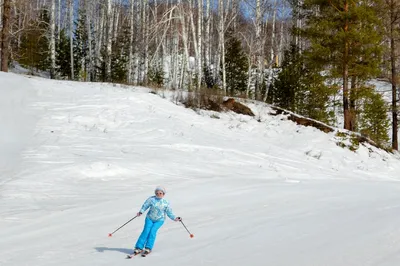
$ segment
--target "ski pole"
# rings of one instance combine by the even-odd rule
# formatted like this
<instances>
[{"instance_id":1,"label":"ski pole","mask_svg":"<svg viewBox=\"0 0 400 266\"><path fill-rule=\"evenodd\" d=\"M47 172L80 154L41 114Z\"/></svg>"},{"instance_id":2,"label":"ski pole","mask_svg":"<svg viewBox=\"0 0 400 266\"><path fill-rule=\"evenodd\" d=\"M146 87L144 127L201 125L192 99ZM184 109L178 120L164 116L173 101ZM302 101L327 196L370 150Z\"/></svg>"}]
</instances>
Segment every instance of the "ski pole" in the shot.
<instances>
[{"instance_id":1,"label":"ski pole","mask_svg":"<svg viewBox=\"0 0 400 266\"><path fill-rule=\"evenodd\" d=\"M190 233L190 232L185 225L181 219L180 221L188 233L189 233L191 239L192 237L193 239L194 235Z\"/></svg>"},{"instance_id":2,"label":"ski pole","mask_svg":"<svg viewBox=\"0 0 400 266\"><path fill-rule=\"evenodd\" d=\"M108 235L110 237L112 237L113 234L123 227L134 219L138 217L137 215L135 216L128 221L113 232Z\"/></svg>"}]
</instances>

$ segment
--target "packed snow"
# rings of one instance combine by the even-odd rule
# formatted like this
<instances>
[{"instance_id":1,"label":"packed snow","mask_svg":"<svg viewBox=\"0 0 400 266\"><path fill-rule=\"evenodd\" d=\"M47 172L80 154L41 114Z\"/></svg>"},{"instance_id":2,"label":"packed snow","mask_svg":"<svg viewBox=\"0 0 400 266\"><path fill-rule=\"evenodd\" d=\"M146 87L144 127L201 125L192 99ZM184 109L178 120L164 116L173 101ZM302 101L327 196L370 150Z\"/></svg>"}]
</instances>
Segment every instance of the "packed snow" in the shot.
<instances>
[{"instance_id":1,"label":"packed snow","mask_svg":"<svg viewBox=\"0 0 400 266\"><path fill-rule=\"evenodd\" d=\"M400 260L400 165L398 156L363 145L355 152L337 146L335 133L326 134L314 128L299 126L281 116L271 116L269 106L253 103L249 105L256 114L255 118L231 113L216 113L187 109L144 88L98 83L64 82L0 72L0 266L47 265L69 266L108 265L152 265L175 266L183 265L272 266L397 266ZM190 238L182 224L168 219L159 232L153 252L146 258L136 257L131 261L124 258L131 252L144 224L144 216L135 219L109 238L108 235L134 216L157 185L164 186L175 214L181 217L194 238Z\"/></svg>"}]
</instances>

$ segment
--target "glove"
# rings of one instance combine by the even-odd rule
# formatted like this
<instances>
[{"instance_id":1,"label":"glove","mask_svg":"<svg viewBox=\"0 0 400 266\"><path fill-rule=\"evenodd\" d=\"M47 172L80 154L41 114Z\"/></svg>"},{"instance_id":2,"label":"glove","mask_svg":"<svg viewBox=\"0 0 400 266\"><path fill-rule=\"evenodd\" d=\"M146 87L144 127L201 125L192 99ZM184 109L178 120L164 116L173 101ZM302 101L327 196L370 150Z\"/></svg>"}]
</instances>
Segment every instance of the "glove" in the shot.
<instances>
[{"instance_id":1,"label":"glove","mask_svg":"<svg viewBox=\"0 0 400 266\"><path fill-rule=\"evenodd\" d=\"M182 221L182 218L181 217L177 217L173 220L176 221Z\"/></svg>"},{"instance_id":2,"label":"glove","mask_svg":"<svg viewBox=\"0 0 400 266\"><path fill-rule=\"evenodd\" d=\"M141 211L140 213L139 211L137 214L138 217L142 215Z\"/></svg>"}]
</instances>

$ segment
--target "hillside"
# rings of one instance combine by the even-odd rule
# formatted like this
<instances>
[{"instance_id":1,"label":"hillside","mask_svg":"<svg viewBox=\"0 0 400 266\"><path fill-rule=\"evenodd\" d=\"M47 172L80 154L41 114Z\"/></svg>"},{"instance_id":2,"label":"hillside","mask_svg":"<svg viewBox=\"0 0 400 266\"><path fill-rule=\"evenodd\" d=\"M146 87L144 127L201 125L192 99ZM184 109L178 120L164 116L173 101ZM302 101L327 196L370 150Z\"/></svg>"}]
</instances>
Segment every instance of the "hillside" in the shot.
<instances>
[{"instance_id":1,"label":"hillside","mask_svg":"<svg viewBox=\"0 0 400 266\"><path fill-rule=\"evenodd\" d=\"M212 265L337 266L398 265L400 241L399 221L400 164L397 156L363 145L355 152L337 146L335 133L324 133L316 128L299 126L280 115L271 117L269 107L261 104L249 104L256 117L252 117L231 113L195 112L149 92L147 88L103 84L57 81L0 72L0 122L1 126L0 151L0 238L0 265L10 266L31 265L125 265L132 263L139 265L160 264L166 266L189 265ZM164 185L175 213L181 217L195 237L191 240L182 225L168 220L160 230L154 251L148 258L129 261L123 259L131 250L143 226L143 218L135 219L111 238L106 236L135 215L146 198L152 194L155 186Z\"/></svg>"}]
</instances>

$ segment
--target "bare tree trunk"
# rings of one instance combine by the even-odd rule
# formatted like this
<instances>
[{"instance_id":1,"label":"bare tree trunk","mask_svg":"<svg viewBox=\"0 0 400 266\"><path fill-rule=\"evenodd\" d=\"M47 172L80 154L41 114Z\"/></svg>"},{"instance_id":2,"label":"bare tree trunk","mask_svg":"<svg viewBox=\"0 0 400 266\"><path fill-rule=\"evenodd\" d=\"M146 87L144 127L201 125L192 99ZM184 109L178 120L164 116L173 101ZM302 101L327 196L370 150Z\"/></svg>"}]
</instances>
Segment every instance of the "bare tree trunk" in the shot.
<instances>
[{"instance_id":1,"label":"bare tree trunk","mask_svg":"<svg viewBox=\"0 0 400 266\"><path fill-rule=\"evenodd\" d=\"M225 58L225 40L224 36L225 30L224 25L225 21L224 20L225 16L224 11L224 2L223 0L219 0L219 47L219 51L221 60L222 70L222 87L225 95L227 94L226 81L226 77ZM219 74L218 72L217 75Z\"/></svg>"},{"instance_id":2,"label":"bare tree trunk","mask_svg":"<svg viewBox=\"0 0 400 266\"><path fill-rule=\"evenodd\" d=\"M112 31L113 27L112 14L112 4L111 0L106 0L107 2L107 25L106 50L106 79L107 81L111 81L111 70L112 52Z\"/></svg>"},{"instance_id":3,"label":"bare tree trunk","mask_svg":"<svg viewBox=\"0 0 400 266\"><path fill-rule=\"evenodd\" d=\"M121 0L117 0L113 7L113 16L113 36L112 41L115 42L117 38L119 31L118 32L119 21L121 6Z\"/></svg>"},{"instance_id":4,"label":"bare tree trunk","mask_svg":"<svg viewBox=\"0 0 400 266\"><path fill-rule=\"evenodd\" d=\"M130 12L129 16L130 26L129 47L128 67L128 83L133 83L133 63L134 43L134 0L130 0Z\"/></svg>"},{"instance_id":5,"label":"bare tree trunk","mask_svg":"<svg viewBox=\"0 0 400 266\"><path fill-rule=\"evenodd\" d=\"M181 22L182 32L182 38L184 49L185 57L183 61L186 63L186 70L189 82L189 88L191 88L191 81L189 55L188 40L188 36L186 24L184 8L182 5L181 0L178 0L179 9L179 13L178 16ZM183 78L184 74L181 75L182 79L183 81L184 79Z\"/></svg>"},{"instance_id":6,"label":"bare tree trunk","mask_svg":"<svg viewBox=\"0 0 400 266\"><path fill-rule=\"evenodd\" d=\"M256 101L257 100L259 99L261 94L261 90L260 90L262 83L262 74L261 72L262 64L264 64L262 57L262 52L263 48L261 36L262 22L261 1L262 0L257 0L256 3L256 9L255 34L256 44L257 72L255 88L255 93L254 97Z\"/></svg>"},{"instance_id":7,"label":"bare tree trunk","mask_svg":"<svg viewBox=\"0 0 400 266\"><path fill-rule=\"evenodd\" d=\"M236 20L238 13L239 15L239 10L240 0L233 0L232 7L235 18L233 21L233 29L236 33L237 29L237 18Z\"/></svg>"},{"instance_id":8,"label":"bare tree trunk","mask_svg":"<svg viewBox=\"0 0 400 266\"><path fill-rule=\"evenodd\" d=\"M144 4L143 15L143 24L144 30L143 29L144 37L143 35L144 44L144 48L143 67L143 80L144 84L148 84L149 61L149 24L148 26L149 20L149 0L145 0Z\"/></svg>"},{"instance_id":9,"label":"bare tree trunk","mask_svg":"<svg viewBox=\"0 0 400 266\"><path fill-rule=\"evenodd\" d=\"M57 40L60 40L61 24L61 8L62 10L61 0L58 0L57 11Z\"/></svg>"},{"instance_id":10,"label":"bare tree trunk","mask_svg":"<svg viewBox=\"0 0 400 266\"><path fill-rule=\"evenodd\" d=\"M178 74L181 71L178 71L182 68L185 68L182 63L180 65L179 63L179 59L178 55L179 51L179 35L178 30L175 30L175 33L173 39L172 55L172 70L173 70L172 74L172 78L171 85L172 83L172 88L177 89L179 89Z\"/></svg>"},{"instance_id":11,"label":"bare tree trunk","mask_svg":"<svg viewBox=\"0 0 400 266\"><path fill-rule=\"evenodd\" d=\"M194 5L193 0L190 0L189 16L191 28L192 35L193 41L193 46L195 53L195 58L197 63L198 61L199 56L198 45L198 40L196 34L196 29L194 23L194 13L193 15ZM198 75L197 71L194 72ZM193 68L196 69L196 67ZM197 87L197 84L196 85Z\"/></svg>"},{"instance_id":12,"label":"bare tree trunk","mask_svg":"<svg viewBox=\"0 0 400 266\"><path fill-rule=\"evenodd\" d=\"M3 7L3 0L0 0L0 31L2 28L3 22L2 22L3 20L3 16L2 18L3 13L2 13L4 5ZM1 58L0 61L1 63Z\"/></svg>"},{"instance_id":13,"label":"bare tree trunk","mask_svg":"<svg viewBox=\"0 0 400 266\"><path fill-rule=\"evenodd\" d=\"M137 37L135 37L137 41L134 49L134 76L135 84L138 84L140 81L140 76L141 78L140 71L140 58L139 54L140 52L138 48L138 47L142 47L143 43L142 37L141 39L140 37L140 33L142 29L141 20L141 12L140 12L142 4L142 0L137 2L136 21L137 29L136 33Z\"/></svg>"},{"instance_id":14,"label":"bare tree trunk","mask_svg":"<svg viewBox=\"0 0 400 266\"><path fill-rule=\"evenodd\" d=\"M74 80L74 62L73 43L73 35L74 35L73 31L73 27L74 23L73 24L74 19L73 14L74 16L73 7L73 0L69 0L69 15L70 23L69 21L70 33L70 57L71 75L71 79Z\"/></svg>"},{"instance_id":15,"label":"bare tree trunk","mask_svg":"<svg viewBox=\"0 0 400 266\"><path fill-rule=\"evenodd\" d=\"M276 62L277 66L281 66L281 65L283 58L283 50L284 52L283 44L284 36L283 38L284 32L284 24L285 23L281 22L280 33L280 37L278 49L278 57Z\"/></svg>"},{"instance_id":16,"label":"bare tree trunk","mask_svg":"<svg viewBox=\"0 0 400 266\"><path fill-rule=\"evenodd\" d=\"M202 78L202 44L203 40L202 36L203 26L202 28L203 22L203 0L198 0L198 46L197 65L198 71L197 69L198 74L197 79L197 90L200 90L201 86Z\"/></svg>"},{"instance_id":17,"label":"bare tree trunk","mask_svg":"<svg viewBox=\"0 0 400 266\"><path fill-rule=\"evenodd\" d=\"M11 17L11 0L4 0L3 8L2 27L1 57L1 68L0 70L4 72L8 72L8 59L10 51L9 37L10 33L11 21L10 23Z\"/></svg>"},{"instance_id":18,"label":"bare tree trunk","mask_svg":"<svg viewBox=\"0 0 400 266\"><path fill-rule=\"evenodd\" d=\"M270 56L269 69L269 73L268 84L266 85L266 89L263 100L266 101L269 91L269 86L272 82L273 76L273 72L272 70L274 62L274 55L275 35L276 20L277 4L277 0L275 0L275 2L273 12L271 36L271 45Z\"/></svg>"},{"instance_id":19,"label":"bare tree trunk","mask_svg":"<svg viewBox=\"0 0 400 266\"><path fill-rule=\"evenodd\" d=\"M343 69L343 99L344 121L344 129L351 130L351 116L349 108L349 83L348 85L349 73L348 69L349 67L348 63L349 51L349 44L346 39L344 44ZM345 23L345 24L343 28L344 32L348 32L349 23L347 19L346 18ZM349 5L348 1L346 0L344 4L344 12L348 14L348 9Z\"/></svg>"},{"instance_id":20,"label":"bare tree trunk","mask_svg":"<svg viewBox=\"0 0 400 266\"><path fill-rule=\"evenodd\" d=\"M50 48L49 46L50 52L50 59L51 63L50 70L50 78L53 79L55 78L55 70L56 66L55 57L55 22L56 24L55 17L56 14L55 9L55 0L51 0L50 19Z\"/></svg>"},{"instance_id":21,"label":"bare tree trunk","mask_svg":"<svg viewBox=\"0 0 400 266\"><path fill-rule=\"evenodd\" d=\"M86 19L88 39L88 53L87 57L88 65L88 71L87 69L88 74L87 81L93 81L93 58L92 39L92 18L94 14L94 12L93 8L94 4L92 1L86 0L86 5L87 9L86 14Z\"/></svg>"},{"instance_id":22,"label":"bare tree trunk","mask_svg":"<svg viewBox=\"0 0 400 266\"><path fill-rule=\"evenodd\" d=\"M155 37L155 44L157 45L154 56L156 64L155 63L157 71L159 71L160 61L161 57L160 56L160 51L158 48L159 44L161 45L163 44L163 40L159 41L158 30L159 25L158 20L158 5L157 0L154 0L153 5L154 3L154 11L153 24L155 28L154 33L155 31L156 36Z\"/></svg>"},{"instance_id":23,"label":"bare tree trunk","mask_svg":"<svg viewBox=\"0 0 400 266\"><path fill-rule=\"evenodd\" d=\"M211 64L210 51L211 44L210 43L210 34L211 14L211 4L210 0L207 0L206 4L205 31L205 36L204 34L205 42L205 50L204 48L205 54L205 66L208 70L208 73L210 73L209 69Z\"/></svg>"},{"instance_id":24,"label":"bare tree trunk","mask_svg":"<svg viewBox=\"0 0 400 266\"><path fill-rule=\"evenodd\" d=\"M96 64L98 64L100 60L101 61L105 60L104 55L101 54L102 48L104 44L104 33L106 28L105 15L106 17L105 10L103 7L99 10L99 16L97 20L97 23L95 23L96 30L94 31L98 34L96 34L95 48L95 52L94 57L95 55Z\"/></svg>"}]
</instances>

